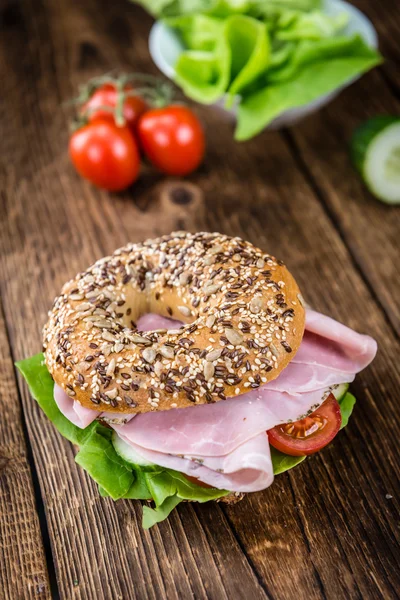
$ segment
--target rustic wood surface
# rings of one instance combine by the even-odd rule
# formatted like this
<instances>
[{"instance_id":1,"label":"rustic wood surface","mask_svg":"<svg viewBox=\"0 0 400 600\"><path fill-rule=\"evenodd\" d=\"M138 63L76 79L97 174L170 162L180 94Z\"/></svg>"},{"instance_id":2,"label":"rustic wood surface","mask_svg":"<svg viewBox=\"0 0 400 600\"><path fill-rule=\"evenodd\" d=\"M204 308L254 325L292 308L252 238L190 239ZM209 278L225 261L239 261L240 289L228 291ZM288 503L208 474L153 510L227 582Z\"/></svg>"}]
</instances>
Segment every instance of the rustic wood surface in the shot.
<instances>
[{"instance_id":1,"label":"rustic wood surface","mask_svg":"<svg viewBox=\"0 0 400 600\"><path fill-rule=\"evenodd\" d=\"M117 196L97 190L74 174L67 155L69 109L62 103L75 94L78 83L113 68L155 72L146 47L151 20L142 10L124 1L10 0L0 5L1 138L0 281L4 318L0 340L0 597L9 600L24 598L101 599L237 599L388 599L397 597L400 584L399 471L398 432L400 427L399 312L399 210L381 205L369 195L348 162L348 140L356 124L377 113L400 112L398 7L386 0L386 10L369 0L355 2L376 24L388 61L340 95L331 105L288 131L266 132L250 142L238 144L232 141L232 125L211 108L195 107L207 127L208 149L204 165L189 180L190 203L176 205L170 190L181 182L165 179L147 167L135 188ZM92 480L74 462L74 451L39 410L19 377L17 387L11 362L41 350L41 328L51 303L64 281L95 260L126 243L180 228L215 230L241 236L285 259L312 306L378 339L379 353L372 366L359 376L352 387L358 399L354 417L335 443L291 472L278 476L272 488L249 496L236 506L181 504L168 520L146 532L140 530L141 510L138 502L101 499Z\"/></svg>"}]
</instances>

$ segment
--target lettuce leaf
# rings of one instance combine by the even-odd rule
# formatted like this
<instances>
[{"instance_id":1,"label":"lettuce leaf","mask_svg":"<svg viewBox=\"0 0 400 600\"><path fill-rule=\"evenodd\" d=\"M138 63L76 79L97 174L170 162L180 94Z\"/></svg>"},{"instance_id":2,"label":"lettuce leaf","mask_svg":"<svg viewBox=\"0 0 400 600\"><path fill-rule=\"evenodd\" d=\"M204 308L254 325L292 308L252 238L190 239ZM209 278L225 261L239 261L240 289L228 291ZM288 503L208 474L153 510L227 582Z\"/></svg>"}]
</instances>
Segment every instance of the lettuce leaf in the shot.
<instances>
[{"instance_id":1,"label":"lettuce leaf","mask_svg":"<svg viewBox=\"0 0 400 600\"><path fill-rule=\"evenodd\" d=\"M245 89L265 72L270 61L270 48L269 39L265 24L253 18L241 15L234 15L223 21L197 14L167 20L167 23L178 29L188 48L180 56L175 67L177 81L187 95L203 103L211 103L219 100L226 90L231 98Z\"/></svg>"},{"instance_id":2,"label":"lettuce leaf","mask_svg":"<svg viewBox=\"0 0 400 600\"><path fill-rule=\"evenodd\" d=\"M196 501L201 503L210 500L214 500L230 493L230 492L213 488L208 488L202 487L188 480L185 476L178 472L168 469L161 468L157 471L152 471L144 473L147 485L157 506L162 505L167 497L175 495L182 499Z\"/></svg>"},{"instance_id":3,"label":"lettuce leaf","mask_svg":"<svg viewBox=\"0 0 400 600\"><path fill-rule=\"evenodd\" d=\"M177 30L179 33L185 46L191 50L209 52L215 50L223 25L220 20L206 15L199 14L197 15L185 15L178 17L173 17L165 20L167 25Z\"/></svg>"},{"instance_id":4,"label":"lettuce leaf","mask_svg":"<svg viewBox=\"0 0 400 600\"><path fill-rule=\"evenodd\" d=\"M160 505L153 509L148 506L144 505L143 508L143 512L142 527L147 530L157 523L159 523L166 519L172 511L182 500L178 496L174 495L165 499L165 501Z\"/></svg>"},{"instance_id":5,"label":"lettuce leaf","mask_svg":"<svg viewBox=\"0 0 400 600\"><path fill-rule=\"evenodd\" d=\"M345 84L356 76L368 70L381 62L380 56L375 50L368 47L359 35L350 39L342 37L320 42L314 50L310 47L308 60L299 64L290 77L281 82L277 81L263 87L244 98L239 106L237 127L235 133L235 140L246 140L259 133L275 118L287 110L307 104ZM329 42L330 46L328 53L321 52L321 44ZM288 69L293 70L292 65L288 64Z\"/></svg>"},{"instance_id":6,"label":"lettuce leaf","mask_svg":"<svg viewBox=\"0 0 400 600\"><path fill-rule=\"evenodd\" d=\"M342 429L347 425L353 410L354 406L356 402L356 398L351 393L347 392L343 398L339 401L342 418L341 429Z\"/></svg>"}]
</instances>

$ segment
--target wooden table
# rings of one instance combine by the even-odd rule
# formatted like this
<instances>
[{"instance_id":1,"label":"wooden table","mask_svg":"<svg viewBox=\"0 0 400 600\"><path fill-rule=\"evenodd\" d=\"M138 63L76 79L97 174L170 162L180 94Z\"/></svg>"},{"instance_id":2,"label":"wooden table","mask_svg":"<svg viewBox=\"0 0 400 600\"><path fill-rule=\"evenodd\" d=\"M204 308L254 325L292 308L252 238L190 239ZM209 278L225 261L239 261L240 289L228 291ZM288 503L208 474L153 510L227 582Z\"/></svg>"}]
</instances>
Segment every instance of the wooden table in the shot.
<instances>
[{"instance_id":1,"label":"wooden table","mask_svg":"<svg viewBox=\"0 0 400 600\"><path fill-rule=\"evenodd\" d=\"M398 332L400 320L399 287L399 211L377 202L367 192L348 160L348 141L355 126L369 116L381 113L400 113L399 44L400 4L359 0L355 2L375 22L387 62L357 82L329 106L289 131L266 132L248 143L233 143L232 125L211 108L196 107L207 128L208 148L205 164L190 179L194 186L192 200L186 204L173 203L163 178L147 168L133 189L118 196L101 192L79 178L70 166L67 151L69 109L62 102L73 96L79 83L113 68L155 72L146 46L151 19L140 9L122 0L101 3L97 0L7 0L1 4L1 97L1 224L0 459L0 597L9 600L24 598L101 599L190 598L367 599L399 597L399 472L400 388ZM285 475L278 476L272 488L249 496L236 506L181 504L166 521L147 532L142 530L140 502L102 500L90 478L74 462L74 449L42 414L13 368L13 361L41 351L41 329L51 302L67 278L123 244L183 228L239 235L285 259L312 306L379 340L379 353L372 366L358 377L352 388L358 399L354 417L332 446Z\"/></svg>"}]
</instances>

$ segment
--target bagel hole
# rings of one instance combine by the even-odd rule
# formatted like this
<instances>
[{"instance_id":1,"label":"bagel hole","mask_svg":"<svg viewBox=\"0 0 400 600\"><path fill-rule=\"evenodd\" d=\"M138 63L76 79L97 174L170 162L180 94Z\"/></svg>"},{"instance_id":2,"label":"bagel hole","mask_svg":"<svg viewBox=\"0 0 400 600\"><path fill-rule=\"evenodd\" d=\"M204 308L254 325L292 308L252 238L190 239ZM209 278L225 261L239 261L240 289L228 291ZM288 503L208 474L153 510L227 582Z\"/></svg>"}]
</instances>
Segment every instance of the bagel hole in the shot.
<instances>
[{"instance_id":1,"label":"bagel hole","mask_svg":"<svg viewBox=\"0 0 400 600\"><path fill-rule=\"evenodd\" d=\"M137 327L137 330L142 332L153 331L159 329L163 329L172 330L181 328L185 324L181 321L165 317L156 313L145 313L138 318L136 323Z\"/></svg>"}]
</instances>

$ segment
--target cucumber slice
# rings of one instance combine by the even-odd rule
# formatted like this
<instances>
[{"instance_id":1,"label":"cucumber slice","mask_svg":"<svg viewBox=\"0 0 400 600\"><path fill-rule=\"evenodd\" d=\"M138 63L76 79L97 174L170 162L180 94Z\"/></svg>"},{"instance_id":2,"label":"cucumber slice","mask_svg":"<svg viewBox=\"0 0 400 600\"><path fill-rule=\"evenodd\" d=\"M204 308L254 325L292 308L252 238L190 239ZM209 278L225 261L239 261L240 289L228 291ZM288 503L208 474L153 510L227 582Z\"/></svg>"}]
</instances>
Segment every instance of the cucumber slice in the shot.
<instances>
[{"instance_id":1,"label":"cucumber slice","mask_svg":"<svg viewBox=\"0 0 400 600\"><path fill-rule=\"evenodd\" d=\"M154 464L149 461L145 459L133 449L130 445L120 438L116 432L113 432L112 437L112 443L118 455L131 465L135 466L139 466L142 468L150 467L154 467Z\"/></svg>"},{"instance_id":2,"label":"cucumber slice","mask_svg":"<svg viewBox=\"0 0 400 600\"><path fill-rule=\"evenodd\" d=\"M336 399L339 403L343 399L347 392L349 387L349 384L345 383L347 384L342 384L336 385L338 386L331 390Z\"/></svg>"},{"instance_id":3,"label":"cucumber slice","mask_svg":"<svg viewBox=\"0 0 400 600\"><path fill-rule=\"evenodd\" d=\"M379 199L389 204L400 204L400 116L379 116L369 120L358 128L354 133L351 144L351 150L353 162L360 173L365 183L373 195Z\"/></svg>"}]
</instances>

